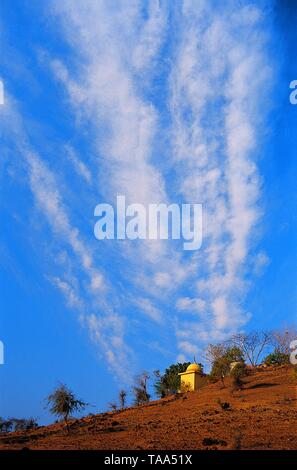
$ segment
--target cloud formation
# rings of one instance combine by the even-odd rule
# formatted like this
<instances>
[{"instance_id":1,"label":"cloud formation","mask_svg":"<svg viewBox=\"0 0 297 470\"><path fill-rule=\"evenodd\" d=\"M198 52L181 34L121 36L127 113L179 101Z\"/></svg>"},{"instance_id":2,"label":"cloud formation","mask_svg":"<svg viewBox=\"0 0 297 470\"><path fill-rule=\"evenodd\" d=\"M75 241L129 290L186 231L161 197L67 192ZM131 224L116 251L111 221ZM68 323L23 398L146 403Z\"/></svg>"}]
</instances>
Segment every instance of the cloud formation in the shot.
<instances>
[{"instance_id":1,"label":"cloud formation","mask_svg":"<svg viewBox=\"0 0 297 470\"><path fill-rule=\"evenodd\" d=\"M230 1L225 3L223 8L216 8L213 2L184 2L180 22L180 39L171 76L171 109L174 126L175 154L176 166L181 169L179 189L185 199L192 202L196 198L204 205L204 249L197 265L197 275L196 292L207 305L208 319L201 324L201 330L208 333L209 338L221 336L222 331L232 331L244 324L249 318L242 305L242 297L246 291L245 267L253 242L254 231L260 216L260 186L256 160L263 122L267 84L271 74L270 61L265 45L266 35L262 7ZM188 330L189 339L195 341L196 327L193 334Z\"/></svg>"},{"instance_id":2,"label":"cloud formation","mask_svg":"<svg viewBox=\"0 0 297 470\"><path fill-rule=\"evenodd\" d=\"M21 148L27 167L29 185L37 207L51 228L53 236L60 241L60 261L64 252L64 272L51 274L47 277L62 291L69 306L76 309L83 324L87 327L94 342L100 345L111 367L118 361L130 363L134 346L130 328L130 315L145 316L158 330L156 341L166 348L163 324L170 333L170 350L173 358L191 358L206 342L216 340L245 325L250 317L244 306L250 257L255 256L254 234L261 220L261 178L256 164L265 122L267 85L273 65L266 46L269 30L265 15L265 2L257 4L232 0L221 3L209 0L166 2L70 0L56 1L51 4L51 21L56 34L67 46L64 52L46 53L52 78L61 86L67 110L76 122L78 135L87 136L93 154L90 159L68 139L60 144L63 162L68 162L77 179L76 185L80 207L73 207L73 200L69 196L73 182L66 173L57 175L53 164L44 157L41 149L33 150L29 144ZM95 241L91 229L86 231L82 214L86 207L92 211L99 201L115 203L117 195L126 195L127 204L184 202L203 204L203 246L198 252L184 253L179 242L142 241L107 244ZM267 262L264 254L256 258L256 275ZM88 199L80 190L86 185L89 191Z\"/></svg>"},{"instance_id":3,"label":"cloud formation","mask_svg":"<svg viewBox=\"0 0 297 470\"><path fill-rule=\"evenodd\" d=\"M150 2L144 20L141 2L136 2L126 10L126 3L119 2L117 14L107 2L76 3L68 2L62 7L57 6L56 13L61 14L67 10L62 20L67 40L73 45L84 64L75 81L66 72L61 77L75 106L83 107L91 115L96 134L103 122L109 130L106 135L98 135L98 151L109 174L108 190L113 198L117 193L125 194L129 201L145 203L168 201L167 187L169 182L164 176L164 169L153 157L156 150L156 137L160 132L160 108L147 98L147 88L160 62L160 48L166 43L169 17L178 32L170 55L171 69L167 77L168 111L171 115L171 129L166 128L172 154L168 157L175 189L175 195L190 203L202 203L204 211L204 240L201 252L184 261L178 250L151 244L145 247L142 260L136 267L146 293L154 296L154 292L169 292L173 286L178 289L187 282L192 295L176 301L178 310L192 310L196 316L196 324L186 322L181 318L173 316L179 334L188 335L190 341L197 342L196 329L204 340L216 338L245 324L251 315L243 309L242 298L247 290L245 265L252 246L252 237L260 216L260 184L255 157L263 123L263 92L270 74L270 60L266 48L265 18L261 7L229 0L221 8L213 2L201 0L162 5L158 2ZM142 309L156 321L150 302L147 298ZM142 87L138 77L148 69L148 75ZM95 19L100 17L100 29ZM182 353L187 351L181 342ZM145 280L148 272L150 281Z\"/></svg>"}]
</instances>

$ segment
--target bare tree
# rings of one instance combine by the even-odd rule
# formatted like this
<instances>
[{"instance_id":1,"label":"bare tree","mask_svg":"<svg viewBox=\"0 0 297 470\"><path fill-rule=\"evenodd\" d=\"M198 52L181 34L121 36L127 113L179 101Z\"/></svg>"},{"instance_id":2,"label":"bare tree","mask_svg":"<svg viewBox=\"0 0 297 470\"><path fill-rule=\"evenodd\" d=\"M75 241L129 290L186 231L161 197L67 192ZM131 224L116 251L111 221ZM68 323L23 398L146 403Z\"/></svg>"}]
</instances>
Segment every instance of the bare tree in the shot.
<instances>
[{"instance_id":1,"label":"bare tree","mask_svg":"<svg viewBox=\"0 0 297 470\"><path fill-rule=\"evenodd\" d=\"M249 333L237 333L233 335L228 342L231 345L239 348L243 353L247 362L248 362L254 367L258 364L262 354L267 347L271 344L271 332L251 332Z\"/></svg>"},{"instance_id":2,"label":"bare tree","mask_svg":"<svg viewBox=\"0 0 297 470\"><path fill-rule=\"evenodd\" d=\"M204 352L204 357L207 362L211 364L212 364L218 360L222 357L223 357L226 351L226 345L223 343L220 343L216 344L209 344L206 348Z\"/></svg>"},{"instance_id":3,"label":"bare tree","mask_svg":"<svg viewBox=\"0 0 297 470\"><path fill-rule=\"evenodd\" d=\"M271 342L275 350L283 354L285 354L289 355L290 353L290 344L292 341L297 339L297 331L295 326L289 326L276 330L272 331L271 336Z\"/></svg>"},{"instance_id":4,"label":"bare tree","mask_svg":"<svg viewBox=\"0 0 297 470\"><path fill-rule=\"evenodd\" d=\"M120 390L119 395L120 406L122 409L125 408L127 393L125 390Z\"/></svg>"}]
</instances>

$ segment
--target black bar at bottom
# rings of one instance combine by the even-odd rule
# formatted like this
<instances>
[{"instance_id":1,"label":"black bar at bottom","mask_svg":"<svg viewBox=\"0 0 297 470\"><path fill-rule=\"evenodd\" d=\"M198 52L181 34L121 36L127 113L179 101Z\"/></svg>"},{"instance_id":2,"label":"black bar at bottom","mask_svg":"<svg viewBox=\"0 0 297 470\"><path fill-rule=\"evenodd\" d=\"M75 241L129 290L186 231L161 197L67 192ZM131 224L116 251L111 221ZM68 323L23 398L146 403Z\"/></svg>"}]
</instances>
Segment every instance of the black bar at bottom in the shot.
<instances>
[{"instance_id":1,"label":"black bar at bottom","mask_svg":"<svg viewBox=\"0 0 297 470\"><path fill-rule=\"evenodd\" d=\"M80 451L76 450L72 451L37 451L24 449L19 451L0 451L0 465L3 469L5 464L27 464L31 466L53 466L62 464L64 466L79 467L84 470L84 466L89 465L95 470L98 466L108 468L112 466L123 466L127 468L158 467L168 467L181 466L188 468L206 465L211 463L220 468L225 465L229 465L243 463L246 465L261 464L269 464L271 468L282 467L287 463L296 465L297 459L297 451L218 451L214 450L206 451L158 451L154 450L150 451L100 451Z\"/></svg>"}]
</instances>

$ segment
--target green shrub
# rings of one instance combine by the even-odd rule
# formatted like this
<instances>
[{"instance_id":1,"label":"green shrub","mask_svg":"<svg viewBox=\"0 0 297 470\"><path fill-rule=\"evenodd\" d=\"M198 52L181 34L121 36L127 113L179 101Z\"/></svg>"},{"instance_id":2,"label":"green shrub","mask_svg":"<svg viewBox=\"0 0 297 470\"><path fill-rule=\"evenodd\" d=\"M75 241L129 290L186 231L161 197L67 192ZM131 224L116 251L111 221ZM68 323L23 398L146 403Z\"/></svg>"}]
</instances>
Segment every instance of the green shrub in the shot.
<instances>
[{"instance_id":1,"label":"green shrub","mask_svg":"<svg viewBox=\"0 0 297 470\"><path fill-rule=\"evenodd\" d=\"M290 362L289 359L289 355L284 353L277 350L274 351L274 352L270 354L264 359L264 363L267 365L274 365L278 366L291 363Z\"/></svg>"}]
</instances>

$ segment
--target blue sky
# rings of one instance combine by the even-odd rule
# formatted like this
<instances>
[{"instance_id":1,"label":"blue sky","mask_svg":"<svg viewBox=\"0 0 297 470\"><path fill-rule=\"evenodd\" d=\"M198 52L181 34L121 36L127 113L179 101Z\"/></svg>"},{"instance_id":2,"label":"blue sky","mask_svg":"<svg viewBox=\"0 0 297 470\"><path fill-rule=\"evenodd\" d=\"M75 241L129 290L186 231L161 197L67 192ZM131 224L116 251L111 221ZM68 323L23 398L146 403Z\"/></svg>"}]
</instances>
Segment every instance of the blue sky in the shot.
<instances>
[{"instance_id":1,"label":"blue sky","mask_svg":"<svg viewBox=\"0 0 297 470\"><path fill-rule=\"evenodd\" d=\"M0 254L1 298L0 339L5 345L5 364L0 367L0 416L35 416L42 422L49 421L43 398L61 381L94 406L88 411L103 411L122 386L129 388L136 373L164 368L175 361L199 359L206 344L227 338L233 331L275 328L296 322L296 186L297 168L295 160L297 108L289 103L289 83L297 77L297 66L295 56L297 8L291 1L120 1L1 1L1 77L5 90L5 103L1 107L1 212ZM178 241L148 241L96 240L94 233L94 207L101 202L115 203L117 194L125 195L128 203L202 203L204 218L203 244L200 250L186 253Z\"/></svg>"}]
</instances>

